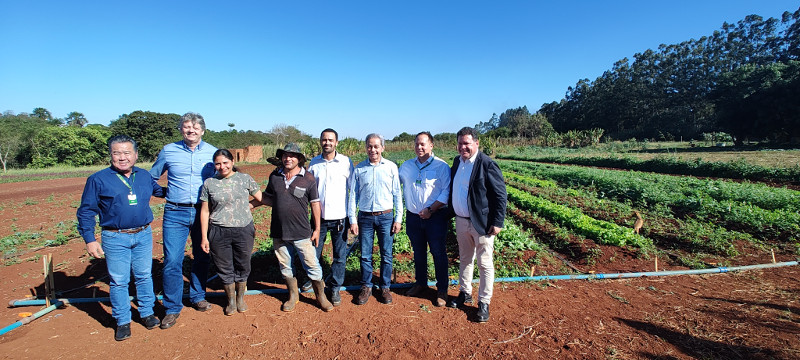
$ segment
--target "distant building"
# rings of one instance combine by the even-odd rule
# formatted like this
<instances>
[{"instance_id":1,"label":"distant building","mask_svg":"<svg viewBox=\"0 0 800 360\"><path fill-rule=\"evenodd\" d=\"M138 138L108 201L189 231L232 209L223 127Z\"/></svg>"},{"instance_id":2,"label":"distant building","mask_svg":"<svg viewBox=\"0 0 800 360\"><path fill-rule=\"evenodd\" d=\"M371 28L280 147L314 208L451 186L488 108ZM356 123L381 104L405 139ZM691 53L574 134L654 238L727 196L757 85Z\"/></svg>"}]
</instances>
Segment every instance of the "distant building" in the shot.
<instances>
[{"instance_id":1,"label":"distant building","mask_svg":"<svg viewBox=\"0 0 800 360\"><path fill-rule=\"evenodd\" d=\"M248 146L243 149L228 149L232 154L234 158L234 162L256 162L260 161L263 157L263 147L255 145L253 146Z\"/></svg>"}]
</instances>

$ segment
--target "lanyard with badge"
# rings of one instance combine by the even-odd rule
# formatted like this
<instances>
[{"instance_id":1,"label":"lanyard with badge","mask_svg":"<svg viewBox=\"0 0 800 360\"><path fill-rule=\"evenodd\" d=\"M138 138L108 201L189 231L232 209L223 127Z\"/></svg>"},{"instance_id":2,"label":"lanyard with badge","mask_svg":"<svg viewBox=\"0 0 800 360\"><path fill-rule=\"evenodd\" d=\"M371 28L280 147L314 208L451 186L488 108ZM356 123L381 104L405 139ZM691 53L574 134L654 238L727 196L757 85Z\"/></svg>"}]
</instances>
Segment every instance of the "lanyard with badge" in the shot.
<instances>
[{"instance_id":1,"label":"lanyard with badge","mask_svg":"<svg viewBox=\"0 0 800 360\"><path fill-rule=\"evenodd\" d=\"M129 205L133 206L138 204L137 198L135 193L134 192L131 184L133 184L135 179L135 173L132 174L130 178L130 184L126 181L124 177L118 173L117 172L117 176L129 190L130 192L128 196L128 201Z\"/></svg>"},{"instance_id":2,"label":"lanyard with badge","mask_svg":"<svg viewBox=\"0 0 800 360\"><path fill-rule=\"evenodd\" d=\"M415 165L417 166L418 170L418 176L415 182L417 186L422 184L422 171L430 165L431 165L433 161L432 156L430 157L432 158L428 160L425 165L421 167L417 165L417 161L415 161Z\"/></svg>"}]
</instances>

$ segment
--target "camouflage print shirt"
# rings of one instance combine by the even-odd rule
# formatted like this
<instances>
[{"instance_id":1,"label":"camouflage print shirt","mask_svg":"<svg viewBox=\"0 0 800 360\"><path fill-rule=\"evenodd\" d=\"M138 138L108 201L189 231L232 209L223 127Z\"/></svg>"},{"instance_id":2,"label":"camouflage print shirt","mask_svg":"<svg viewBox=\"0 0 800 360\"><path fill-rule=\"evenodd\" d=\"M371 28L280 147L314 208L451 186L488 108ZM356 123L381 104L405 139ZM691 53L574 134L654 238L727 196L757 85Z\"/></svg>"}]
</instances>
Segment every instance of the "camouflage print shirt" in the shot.
<instances>
[{"instance_id":1,"label":"camouflage print shirt","mask_svg":"<svg viewBox=\"0 0 800 360\"><path fill-rule=\"evenodd\" d=\"M250 195L256 194L259 190L259 186L256 182L250 175L238 172L236 172L227 178L220 178L216 176L206 179L201 190L200 200L208 202L210 214L209 223L219 226L226 227L243 227L248 225L253 219L249 206Z\"/></svg>"}]
</instances>

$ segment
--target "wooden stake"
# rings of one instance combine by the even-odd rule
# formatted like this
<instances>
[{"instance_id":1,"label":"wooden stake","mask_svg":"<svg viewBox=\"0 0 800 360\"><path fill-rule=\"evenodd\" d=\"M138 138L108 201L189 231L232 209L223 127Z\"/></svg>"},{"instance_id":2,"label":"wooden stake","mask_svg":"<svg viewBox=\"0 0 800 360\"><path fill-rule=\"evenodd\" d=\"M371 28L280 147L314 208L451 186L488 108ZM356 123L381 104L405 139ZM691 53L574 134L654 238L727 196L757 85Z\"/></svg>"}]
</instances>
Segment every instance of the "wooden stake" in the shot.
<instances>
[{"instance_id":1,"label":"wooden stake","mask_svg":"<svg viewBox=\"0 0 800 360\"><path fill-rule=\"evenodd\" d=\"M776 263L776 259L775 256L774 249L771 249L772 262L775 263Z\"/></svg>"},{"instance_id":2,"label":"wooden stake","mask_svg":"<svg viewBox=\"0 0 800 360\"><path fill-rule=\"evenodd\" d=\"M657 257L653 258L655 259L655 272L656 272L660 271L658 269L658 259Z\"/></svg>"},{"instance_id":3,"label":"wooden stake","mask_svg":"<svg viewBox=\"0 0 800 360\"><path fill-rule=\"evenodd\" d=\"M46 302L46 306L50 306L51 302L55 302L54 278L53 274L52 255L44 255L43 260L44 286L45 289L44 294Z\"/></svg>"}]
</instances>

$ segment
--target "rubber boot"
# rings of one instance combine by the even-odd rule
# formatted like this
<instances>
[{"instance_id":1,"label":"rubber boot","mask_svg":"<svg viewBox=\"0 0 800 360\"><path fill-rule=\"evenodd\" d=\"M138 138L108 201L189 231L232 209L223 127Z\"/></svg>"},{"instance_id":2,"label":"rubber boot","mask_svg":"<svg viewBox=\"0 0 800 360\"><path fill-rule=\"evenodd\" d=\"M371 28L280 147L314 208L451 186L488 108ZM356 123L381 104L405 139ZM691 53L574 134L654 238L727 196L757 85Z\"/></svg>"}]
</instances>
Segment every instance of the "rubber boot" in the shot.
<instances>
[{"instance_id":1,"label":"rubber boot","mask_svg":"<svg viewBox=\"0 0 800 360\"><path fill-rule=\"evenodd\" d=\"M294 276L290 278L286 278L287 289L289 294L289 299L282 304L281 310L285 312L290 312L294 310L295 306L299 300L299 292L297 280Z\"/></svg>"},{"instance_id":2,"label":"rubber boot","mask_svg":"<svg viewBox=\"0 0 800 360\"><path fill-rule=\"evenodd\" d=\"M327 312L333 309L333 305L329 301L326 296L324 292L325 285L323 280L313 280L312 285L315 295L319 304L323 311Z\"/></svg>"},{"instance_id":3,"label":"rubber boot","mask_svg":"<svg viewBox=\"0 0 800 360\"><path fill-rule=\"evenodd\" d=\"M238 282L234 285L236 285L236 305L238 312L242 313L247 311L248 307L244 300L245 292L247 291L246 282Z\"/></svg>"},{"instance_id":4,"label":"rubber boot","mask_svg":"<svg viewBox=\"0 0 800 360\"><path fill-rule=\"evenodd\" d=\"M228 316L233 315L236 311L235 287L235 284L231 283L232 284L224 284L224 290L226 294L228 302L227 306L224 310L224 314Z\"/></svg>"}]
</instances>

